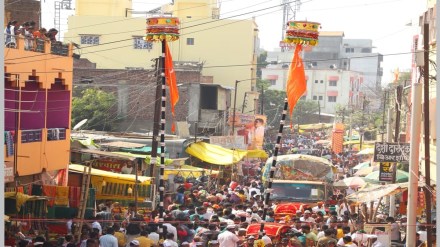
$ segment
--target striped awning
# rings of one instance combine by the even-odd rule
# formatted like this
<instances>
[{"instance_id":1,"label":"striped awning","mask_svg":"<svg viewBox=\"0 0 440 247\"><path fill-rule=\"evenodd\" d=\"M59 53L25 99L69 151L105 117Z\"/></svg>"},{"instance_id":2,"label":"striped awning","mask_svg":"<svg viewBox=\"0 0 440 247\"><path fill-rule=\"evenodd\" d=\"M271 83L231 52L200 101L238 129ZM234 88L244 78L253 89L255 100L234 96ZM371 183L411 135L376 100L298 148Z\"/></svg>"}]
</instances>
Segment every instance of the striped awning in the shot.
<instances>
[{"instance_id":1,"label":"striped awning","mask_svg":"<svg viewBox=\"0 0 440 247\"><path fill-rule=\"evenodd\" d=\"M338 96L338 91L327 91L327 96Z\"/></svg>"},{"instance_id":2,"label":"striped awning","mask_svg":"<svg viewBox=\"0 0 440 247\"><path fill-rule=\"evenodd\" d=\"M268 80L278 80L278 75L267 75L266 78Z\"/></svg>"}]
</instances>

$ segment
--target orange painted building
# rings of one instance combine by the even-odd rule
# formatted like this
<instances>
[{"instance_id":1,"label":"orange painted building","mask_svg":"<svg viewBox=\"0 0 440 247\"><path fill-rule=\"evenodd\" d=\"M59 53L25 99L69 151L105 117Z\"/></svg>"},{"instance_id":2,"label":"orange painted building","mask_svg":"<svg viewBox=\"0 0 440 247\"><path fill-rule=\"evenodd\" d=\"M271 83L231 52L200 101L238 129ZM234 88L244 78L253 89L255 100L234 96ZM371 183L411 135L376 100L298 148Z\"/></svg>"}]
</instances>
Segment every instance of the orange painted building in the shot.
<instances>
[{"instance_id":1,"label":"orange painted building","mask_svg":"<svg viewBox=\"0 0 440 247\"><path fill-rule=\"evenodd\" d=\"M72 46L46 40L26 40L16 37L16 44L4 48L5 73L4 77L5 89L5 149L4 154L7 175L16 175L20 176L35 175L45 172L60 170L68 167L70 156L70 131L72 88L72 75L73 67Z\"/></svg>"}]
</instances>

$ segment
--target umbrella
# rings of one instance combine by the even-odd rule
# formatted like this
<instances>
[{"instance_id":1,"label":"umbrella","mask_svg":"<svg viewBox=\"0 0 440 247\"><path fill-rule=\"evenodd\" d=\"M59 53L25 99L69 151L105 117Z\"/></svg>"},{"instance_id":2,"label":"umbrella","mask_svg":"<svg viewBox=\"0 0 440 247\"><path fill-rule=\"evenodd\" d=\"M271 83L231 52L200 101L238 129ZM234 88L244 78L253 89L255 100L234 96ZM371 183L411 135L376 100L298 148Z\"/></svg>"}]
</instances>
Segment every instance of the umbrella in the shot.
<instances>
[{"instance_id":1,"label":"umbrella","mask_svg":"<svg viewBox=\"0 0 440 247\"><path fill-rule=\"evenodd\" d=\"M373 154L374 152L374 148L366 148L368 149L364 149L357 153L357 155L366 155Z\"/></svg>"},{"instance_id":2,"label":"umbrella","mask_svg":"<svg viewBox=\"0 0 440 247\"><path fill-rule=\"evenodd\" d=\"M377 166L373 166L369 167L364 167L360 169L355 173L354 174L355 176L364 177L373 172L374 171L378 170L379 167Z\"/></svg>"},{"instance_id":3,"label":"umbrella","mask_svg":"<svg viewBox=\"0 0 440 247\"><path fill-rule=\"evenodd\" d=\"M397 170L396 178L396 182L399 183L408 182L409 178L409 173L401 170ZM382 181L379 181L379 171L375 171L364 177L365 181L373 183L379 183Z\"/></svg>"},{"instance_id":4,"label":"umbrella","mask_svg":"<svg viewBox=\"0 0 440 247\"><path fill-rule=\"evenodd\" d=\"M316 144L326 145L330 144L331 141L327 140L319 140L314 143Z\"/></svg>"},{"instance_id":5,"label":"umbrella","mask_svg":"<svg viewBox=\"0 0 440 247\"><path fill-rule=\"evenodd\" d=\"M365 181L363 178L359 177L349 177L342 180L340 180L333 184L333 187L341 188L345 188L349 187L354 188L358 188L364 186L366 182Z\"/></svg>"},{"instance_id":6,"label":"umbrella","mask_svg":"<svg viewBox=\"0 0 440 247\"><path fill-rule=\"evenodd\" d=\"M354 170L359 170L363 168L369 167L370 166L370 162L365 162L361 163L357 165L352 168Z\"/></svg>"}]
</instances>

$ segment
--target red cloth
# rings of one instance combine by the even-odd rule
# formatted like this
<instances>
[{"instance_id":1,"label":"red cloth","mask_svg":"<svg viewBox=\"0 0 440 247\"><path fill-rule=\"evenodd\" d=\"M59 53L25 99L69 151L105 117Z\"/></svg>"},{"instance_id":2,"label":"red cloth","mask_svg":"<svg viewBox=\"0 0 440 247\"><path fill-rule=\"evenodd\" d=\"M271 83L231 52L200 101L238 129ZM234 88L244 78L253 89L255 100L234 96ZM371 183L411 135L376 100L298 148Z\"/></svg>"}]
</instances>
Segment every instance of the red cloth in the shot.
<instances>
[{"instance_id":1,"label":"red cloth","mask_svg":"<svg viewBox=\"0 0 440 247\"><path fill-rule=\"evenodd\" d=\"M81 191L81 187L70 187L69 192L69 206L74 208L78 208L80 204Z\"/></svg>"}]
</instances>

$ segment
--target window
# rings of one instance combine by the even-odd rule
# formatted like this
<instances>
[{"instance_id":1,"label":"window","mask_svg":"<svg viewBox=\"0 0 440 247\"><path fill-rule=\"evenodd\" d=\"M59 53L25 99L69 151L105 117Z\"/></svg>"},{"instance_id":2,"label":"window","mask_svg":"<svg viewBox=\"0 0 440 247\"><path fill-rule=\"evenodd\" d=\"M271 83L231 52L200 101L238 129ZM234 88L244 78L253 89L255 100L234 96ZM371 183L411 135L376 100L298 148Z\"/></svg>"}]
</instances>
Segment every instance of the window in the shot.
<instances>
[{"instance_id":1,"label":"window","mask_svg":"<svg viewBox=\"0 0 440 247\"><path fill-rule=\"evenodd\" d=\"M319 99L320 101L323 100L323 96L319 96Z\"/></svg>"},{"instance_id":2,"label":"window","mask_svg":"<svg viewBox=\"0 0 440 247\"><path fill-rule=\"evenodd\" d=\"M312 64L311 62L312 66L316 67L318 64L317 62L312 62Z\"/></svg>"},{"instance_id":3,"label":"window","mask_svg":"<svg viewBox=\"0 0 440 247\"><path fill-rule=\"evenodd\" d=\"M347 53L354 53L354 48L346 48L345 51Z\"/></svg>"},{"instance_id":4,"label":"window","mask_svg":"<svg viewBox=\"0 0 440 247\"><path fill-rule=\"evenodd\" d=\"M320 80L320 83L323 84L325 82L322 80Z\"/></svg>"},{"instance_id":5,"label":"window","mask_svg":"<svg viewBox=\"0 0 440 247\"><path fill-rule=\"evenodd\" d=\"M313 96L313 100L317 100L317 96Z\"/></svg>"},{"instance_id":6,"label":"window","mask_svg":"<svg viewBox=\"0 0 440 247\"><path fill-rule=\"evenodd\" d=\"M133 48L136 49L146 49L151 50L153 48L153 44L154 43L145 41L142 37L134 37L133 40Z\"/></svg>"},{"instance_id":7,"label":"window","mask_svg":"<svg viewBox=\"0 0 440 247\"><path fill-rule=\"evenodd\" d=\"M194 45L194 38L187 38L187 45Z\"/></svg>"},{"instance_id":8,"label":"window","mask_svg":"<svg viewBox=\"0 0 440 247\"><path fill-rule=\"evenodd\" d=\"M315 79L315 83L318 83L320 81L316 80Z\"/></svg>"},{"instance_id":9,"label":"window","mask_svg":"<svg viewBox=\"0 0 440 247\"><path fill-rule=\"evenodd\" d=\"M371 53L372 49L371 51L371 48L362 48L361 51L363 53Z\"/></svg>"},{"instance_id":10,"label":"window","mask_svg":"<svg viewBox=\"0 0 440 247\"><path fill-rule=\"evenodd\" d=\"M328 102L336 102L337 96L328 96Z\"/></svg>"},{"instance_id":11,"label":"window","mask_svg":"<svg viewBox=\"0 0 440 247\"><path fill-rule=\"evenodd\" d=\"M268 80L272 86L276 85L276 80Z\"/></svg>"},{"instance_id":12,"label":"window","mask_svg":"<svg viewBox=\"0 0 440 247\"><path fill-rule=\"evenodd\" d=\"M97 35L82 35L81 38L81 44L95 45L99 45L99 36Z\"/></svg>"},{"instance_id":13,"label":"window","mask_svg":"<svg viewBox=\"0 0 440 247\"><path fill-rule=\"evenodd\" d=\"M329 82L329 86L335 86L336 88L337 84L337 81L335 80L330 80Z\"/></svg>"}]
</instances>

